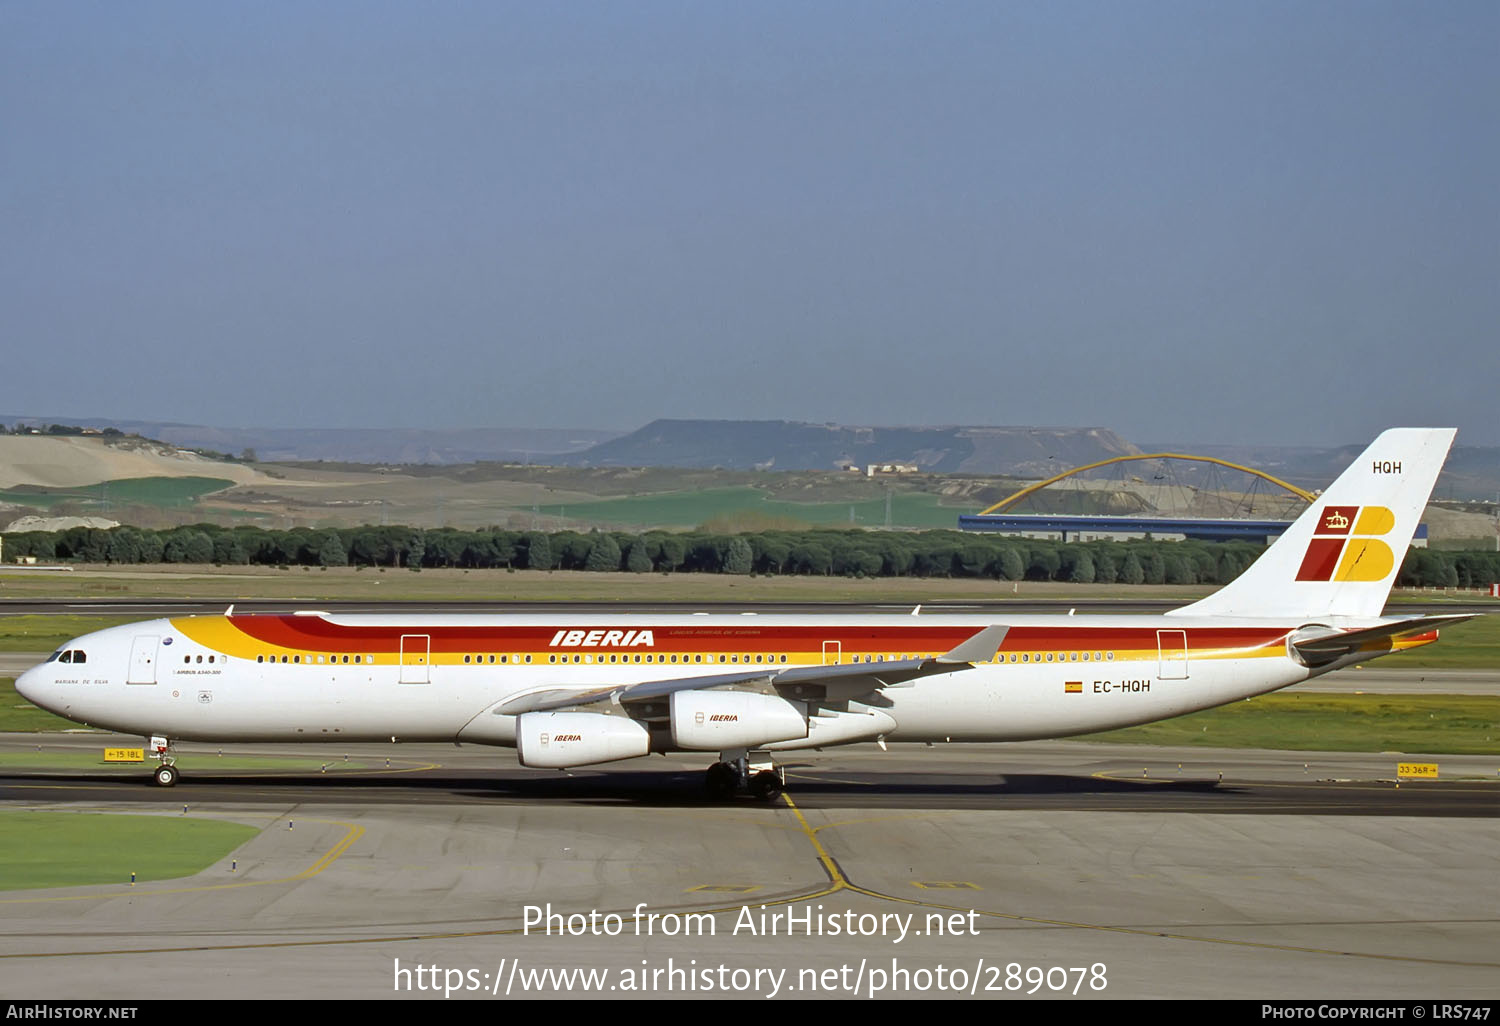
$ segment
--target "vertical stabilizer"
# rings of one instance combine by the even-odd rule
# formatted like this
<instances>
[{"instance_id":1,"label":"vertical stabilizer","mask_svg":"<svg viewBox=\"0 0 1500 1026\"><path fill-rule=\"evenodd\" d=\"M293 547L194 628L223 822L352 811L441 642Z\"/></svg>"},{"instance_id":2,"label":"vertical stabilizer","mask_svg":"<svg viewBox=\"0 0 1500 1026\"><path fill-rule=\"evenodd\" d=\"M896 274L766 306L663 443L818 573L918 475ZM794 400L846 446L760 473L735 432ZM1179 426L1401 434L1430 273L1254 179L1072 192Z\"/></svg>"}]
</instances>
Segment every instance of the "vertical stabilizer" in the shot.
<instances>
[{"instance_id":1,"label":"vertical stabilizer","mask_svg":"<svg viewBox=\"0 0 1500 1026\"><path fill-rule=\"evenodd\" d=\"M1292 615L1306 619L1328 616L1379 617L1457 430L1398 428L1384 431L1243 574L1211 596L1175 611L1175 615L1202 615L1259 617Z\"/></svg>"}]
</instances>

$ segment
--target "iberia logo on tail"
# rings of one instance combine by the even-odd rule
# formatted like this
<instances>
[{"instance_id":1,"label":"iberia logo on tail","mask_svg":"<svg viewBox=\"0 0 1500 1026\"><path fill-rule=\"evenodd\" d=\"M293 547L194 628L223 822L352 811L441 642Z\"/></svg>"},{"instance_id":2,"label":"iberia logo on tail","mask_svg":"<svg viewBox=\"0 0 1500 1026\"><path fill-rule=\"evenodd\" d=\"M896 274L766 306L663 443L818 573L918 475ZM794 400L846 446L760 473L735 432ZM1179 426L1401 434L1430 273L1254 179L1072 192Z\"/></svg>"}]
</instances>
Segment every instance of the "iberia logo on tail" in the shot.
<instances>
[{"instance_id":1,"label":"iberia logo on tail","mask_svg":"<svg viewBox=\"0 0 1500 1026\"><path fill-rule=\"evenodd\" d=\"M1395 567L1394 551L1380 537L1390 532L1396 522L1391 509L1379 506L1327 506L1324 510L1297 574L1296 581L1383 581Z\"/></svg>"}]
</instances>

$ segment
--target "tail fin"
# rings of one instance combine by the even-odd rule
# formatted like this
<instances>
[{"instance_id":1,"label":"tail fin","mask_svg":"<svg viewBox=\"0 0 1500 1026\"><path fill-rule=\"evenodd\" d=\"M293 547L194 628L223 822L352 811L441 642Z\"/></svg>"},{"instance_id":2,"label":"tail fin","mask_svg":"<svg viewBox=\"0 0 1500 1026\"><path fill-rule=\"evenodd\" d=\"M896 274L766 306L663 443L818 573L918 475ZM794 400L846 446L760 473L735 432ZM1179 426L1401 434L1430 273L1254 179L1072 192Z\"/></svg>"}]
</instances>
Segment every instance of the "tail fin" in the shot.
<instances>
[{"instance_id":1,"label":"tail fin","mask_svg":"<svg viewBox=\"0 0 1500 1026\"><path fill-rule=\"evenodd\" d=\"M1384 431L1243 574L1216 593L1174 612L1179 615L1275 616L1291 615L1309 618L1328 616L1379 617L1457 430L1400 428Z\"/></svg>"}]
</instances>

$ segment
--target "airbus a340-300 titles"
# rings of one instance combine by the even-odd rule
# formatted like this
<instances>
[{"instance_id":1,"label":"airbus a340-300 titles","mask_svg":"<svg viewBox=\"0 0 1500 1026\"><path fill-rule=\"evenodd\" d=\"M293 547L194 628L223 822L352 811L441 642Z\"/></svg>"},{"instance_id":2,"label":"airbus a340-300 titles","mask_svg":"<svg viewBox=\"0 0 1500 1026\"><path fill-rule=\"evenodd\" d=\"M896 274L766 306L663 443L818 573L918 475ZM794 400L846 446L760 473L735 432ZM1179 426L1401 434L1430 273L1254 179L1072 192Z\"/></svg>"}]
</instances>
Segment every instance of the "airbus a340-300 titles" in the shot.
<instances>
[{"instance_id":1,"label":"airbus a340-300 titles","mask_svg":"<svg viewBox=\"0 0 1500 1026\"><path fill-rule=\"evenodd\" d=\"M1394 429L1384 432L1242 576L1203 600L1162 615L1033 616L883 615L538 615L405 617L396 615L232 615L164 619L111 628L78 638L17 680L19 693L36 705L79 722L148 737L162 786L177 781L174 741L314 742L437 741L513 746L526 767L569 768L665 752L718 753L706 776L710 793L724 797L745 786L761 798L775 796L783 784L775 753L861 742L1002 741L1053 738L1160 720L1281 688L1343 666L1435 640L1438 626L1464 616L1381 617L1385 599L1455 434L1452 429Z\"/></svg>"}]
</instances>

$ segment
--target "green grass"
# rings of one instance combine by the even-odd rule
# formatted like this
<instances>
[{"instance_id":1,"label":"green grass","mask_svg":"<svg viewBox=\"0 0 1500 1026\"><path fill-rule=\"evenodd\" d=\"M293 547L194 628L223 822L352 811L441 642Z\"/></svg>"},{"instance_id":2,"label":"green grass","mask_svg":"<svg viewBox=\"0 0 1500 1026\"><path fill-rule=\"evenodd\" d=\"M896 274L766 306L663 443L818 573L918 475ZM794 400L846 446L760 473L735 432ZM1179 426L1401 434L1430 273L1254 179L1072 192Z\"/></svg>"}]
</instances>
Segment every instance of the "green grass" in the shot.
<instances>
[{"instance_id":1,"label":"green grass","mask_svg":"<svg viewBox=\"0 0 1500 1026\"><path fill-rule=\"evenodd\" d=\"M0 500L48 510L61 503L73 503L94 508L123 505L140 505L167 508L190 506L204 495L231 487L236 483L232 480L202 477L148 477L113 480L99 484L73 488L25 487L0 491Z\"/></svg>"},{"instance_id":2,"label":"green grass","mask_svg":"<svg viewBox=\"0 0 1500 1026\"><path fill-rule=\"evenodd\" d=\"M0 617L0 652L20 652L51 653L69 641L82 635L120 624L140 621L145 617L102 617L70 615L24 615Z\"/></svg>"},{"instance_id":3,"label":"green grass","mask_svg":"<svg viewBox=\"0 0 1500 1026\"><path fill-rule=\"evenodd\" d=\"M30 704L16 692L13 678L0 678L0 732L47 732L77 729L79 724L56 716Z\"/></svg>"},{"instance_id":4,"label":"green grass","mask_svg":"<svg viewBox=\"0 0 1500 1026\"><path fill-rule=\"evenodd\" d=\"M813 526L850 526L879 527L885 524L886 498L808 503L771 499L758 488L737 487L663 493L574 504L541 506L538 512L547 516L629 526L692 527L714 518L747 512L804 523ZM891 495L891 526L906 528L956 528L959 508L939 506L939 496L934 494L906 493Z\"/></svg>"},{"instance_id":5,"label":"green grass","mask_svg":"<svg viewBox=\"0 0 1500 1026\"><path fill-rule=\"evenodd\" d=\"M1378 663L1381 667L1450 669L1463 668L1500 668L1500 616L1486 615L1449 627L1441 628L1438 642L1410 651L1392 656L1391 661ZM1433 609L1432 614L1440 614L1442 609Z\"/></svg>"},{"instance_id":6,"label":"green grass","mask_svg":"<svg viewBox=\"0 0 1500 1026\"><path fill-rule=\"evenodd\" d=\"M107 883L128 884L133 871L139 881L165 880L191 875L211 865L258 834L258 828L228 822L182 817L19 811L0 811L0 890L74 886Z\"/></svg>"},{"instance_id":7,"label":"green grass","mask_svg":"<svg viewBox=\"0 0 1500 1026\"><path fill-rule=\"evenodd\" d=\"M354 760L349 761L299 757L239 755L218 756L210 752L196 750L179 754L183 766L196 774L226 770L283 770L301 772L318 772L323 766L340 771L369 769L372 763ZM0 768L13 769L113 770L127 776L148 774L156 767L156 761L148 757L139 763L105 762L103 758L103 740L95 750L0 752ZM139 741L120 747L142 747Z\"/></svg>"},{"instance_id":8,"label":"green grass","mask_svg":"<svg viewBox=\"0 0 1500 1026\"><path fill-rule=\"evenodd\" d=\"M1153 724L1084 736L1082 740L1154 745L1368 752L1403 752L1445 754L1500 754L1500 698L1487 696L1423 695L1334 695L1277 693Z\"/></svg>"}]
</instances>

